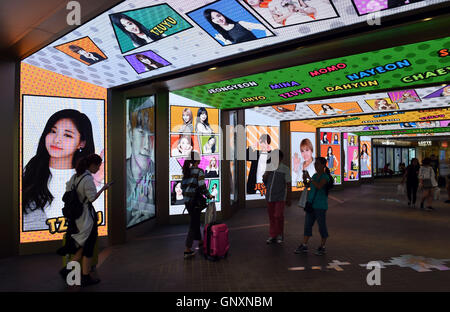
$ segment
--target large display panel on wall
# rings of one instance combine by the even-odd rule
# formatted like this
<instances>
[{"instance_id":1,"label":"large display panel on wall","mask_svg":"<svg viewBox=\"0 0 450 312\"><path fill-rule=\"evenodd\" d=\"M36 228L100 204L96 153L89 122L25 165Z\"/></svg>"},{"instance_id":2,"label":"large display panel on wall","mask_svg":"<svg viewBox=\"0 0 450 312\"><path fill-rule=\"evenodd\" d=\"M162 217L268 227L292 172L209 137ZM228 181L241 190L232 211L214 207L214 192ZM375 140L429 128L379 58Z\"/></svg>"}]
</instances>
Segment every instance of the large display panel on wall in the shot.
<instances>
[{"instance_id":1,"label":"large display panel on wall","mask_svg":"<svg viewBox=\"0 0 450 312\"><path fill-rule=\"evenodd\" d=\"M320 131L320 155L327 160L327 166L330 170L330 172L334 179L334 184L342 184L341 175L341 139L341 134L338 132L333 133L329 132L324 132Z\"/></svg>"},{"instance_id":2,"label":"large display panel on wall","mask_svg":"<svg viewBox=\"0 0 450 312\"><path fill-rule=\"evenodd\" d=\"M344 171L343 173L344 177L344 181L359 181L359 151L358 136L353 133L349 133L345 132L347 133L343 133L343 139L344 161Z\"/></svg>"},{"instance_id":3,"label":"large display panel on wall","mask_svg":"<svg viewBox=\"0 0 450 312\"><path fill-rule=\"evenodd\" d=\"M205 183L211 195L215 196L216 207L217 211L221 211L221 204L222 200L221 193L221 154L220 111L203 104L169 93L170 109L169 127L170 131L169 172L169 192L170 190L169 211L169 215L179 215L183 213L185 207L181 183L183 176L182 170L186 157L190 156L191 151L197 151L201 156L199 168L203 169L205 174Z\"/></svg>"},{"instance_id":4,"label":"large display panel on wall","mask_svg":"<svg viewBox=\"0 0 450 312\"><path fill-rule=\"evenodd\" d=\"M164 1L128 0L122 2L82 25L25 59L27 63L107 88L130 83L143 78L148 78L229 57L238 54L327 32L331 33L337 29L357 24L367 28L368 18L365 14L380 10L377 14L380 18L418 9L445 2L447 0L434 0L391 6L386 1L376 0L371 1L355 0L309 0L305 1L289 0L208 0L202 1L168 0ZM292 81L281 77L279 82ZM337 65L339 62L325 64L325 66ZM316 67L315 71L327 67ZM255 92L259 95L265 93Z\"/></svg>"},{"instance_id":5,"label":"large display panel on wall","mask_svg":"<svg viewBox=\"0 0 450 312\"><path fill-rule=\"evenodd\" d=\"M423 101L414 89L415 85L448 83L450 58L440 52L447 49L448 37L358 54L271 71L246 76L175 91L176 93L198 101L208 101L214 106L224 109L247 106L275 104L283 102L302 101L320 97L326 98L366 92L375 92L388 89L399 89L399 91L389 92L383 97L368 99L367 104L374 110L394 110L406 103L418 103ZM313 103L308 103L309 108L318 116L341 115L345 116L362 110L358 103L345 101L341 103L322 103L328 106L319 107ZM445 89L440 85L441 93L446 94ZM405 51L420 51L417 53L409 53Z\"/></svg>"},{"instance_id":6,"label":"large display panel on wall","mask_svg":"<svg viewBox=\"0 0 450 312\"><path fill-rule=\"evenodd\" d=\"M361 178L368 178L372 177L372 157L371 138L367 136L361 136L360 139L360 163L361 171L360 169ZM374 167L375 169L375 164Z\"/></svg>"},{"instance_id":7,"label":"large display panel on wall","mask_svg":"<svg viewBox=\"0 0 450 312\"><path fill-rule=\"evenodd\" d=\"M292 187L292 191L299 191L303 190L305 186L303 182L303 172L306 170L311 178L316 172L314 165L316 156L316 133L298 132L291 132L291 165Z\"/></svg>"},{"instance_id":8,"label":"large display panel on wall","mask_svg":"<svg viewBox=\"0 0 450 312\"><path fill-rule=\"evenodd\" d=\"M127 129L126 166L126 216L127 228L131 227L156 216L155 201L155 115L154 96L127 99L127 114L126 125Z\"/></svg>"},{"instance_id":9,"label":"large display panel on wall","mask_svg":"<svg viewBox=\"0 0 450 312\"><path fill-rule=\"evenodd\" d=\"M105 101L101 99L88 99L27 95L23 95L21 104L20 125L21 176L20 181L20 243L33 242L38 242L61 239L63 234L68 229L62 213L63 202L62 197L66 190L66 184L75 172L75 165L79 159L93 153L98 154L104 159L100 169L93 177L99 191L105 183L105 153L106 149L105 140ZM105 193L102 193L93 204L98 216L99 234L106 233L106 206Z\"/></svg>"},{"instance_id":10,"label":"large display panel on wall","mask_svg":"<svg viewBox=\"0 0 450 312\"><path fill-rule=\"evenodd\" d=\"M251 110L245 110L246 132L246 199L249 200L264 199L266 190L262 177L266 170L268 159L270 162L270 153L274 150L279 148L280 141L279 140L279 121L273 119L269 117L258 114Z\"/></svg>"}]
</instances>

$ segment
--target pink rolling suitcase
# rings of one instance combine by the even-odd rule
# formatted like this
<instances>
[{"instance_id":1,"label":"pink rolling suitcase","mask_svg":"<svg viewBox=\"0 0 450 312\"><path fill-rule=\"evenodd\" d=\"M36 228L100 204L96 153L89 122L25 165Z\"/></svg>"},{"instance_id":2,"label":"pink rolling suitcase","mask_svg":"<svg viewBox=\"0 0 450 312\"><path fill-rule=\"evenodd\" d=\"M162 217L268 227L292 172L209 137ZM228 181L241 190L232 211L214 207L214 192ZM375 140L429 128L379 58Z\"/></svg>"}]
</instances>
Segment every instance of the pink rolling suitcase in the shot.
<instances>
[{"instance_id":1,"label":"pink rolling suitcase","mask_svg":"<svg viewBox=\"0 0 450 312\"><path fill-rule=\"evenodd\" d=\"M215 261L221 258L226 258L228 254L229 246L228 232L228 228L226 224L210 223L212 224L206 224L204 230L204 246L203 244L205 258Z\"/></svg>"}]
</instances>

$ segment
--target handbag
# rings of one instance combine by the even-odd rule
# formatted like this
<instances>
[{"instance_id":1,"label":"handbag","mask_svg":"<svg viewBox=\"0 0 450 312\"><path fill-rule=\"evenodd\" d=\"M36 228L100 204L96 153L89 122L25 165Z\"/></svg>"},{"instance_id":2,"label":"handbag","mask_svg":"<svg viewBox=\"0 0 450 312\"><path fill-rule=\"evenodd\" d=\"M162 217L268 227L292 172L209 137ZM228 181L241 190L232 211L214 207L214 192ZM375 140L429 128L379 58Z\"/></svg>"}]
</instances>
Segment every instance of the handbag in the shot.
<instances>
[{"instance_id":1,"label":"handbag","mask_svg":"<svg viewBox=\"0 0 450 312\"><path fill-rule=\"evenodd\" d=\"M304 208L306 207L308 192L307 188L305 187L306 188L302 191L298 204L299 207Z\"/></svg>"},{"instance_id":2,"label":"handbag","mask_svg":"<svg viewBox=\"0 0 450 312\"><path fill-rule=\"evenodd\" d=\"M313 203L315 198L317 194L317 188L316 190L313 197L311 202L307 201L305 205L304 210L307 213L312 213L314 211L313 207Z\"/></svg>"},{"instance_id":3,"label":"handbag","mask_svg":"<svg viewBox=\"0 0 450 312\"><path fill-rule=\"evenodd\" d=\"M208 224L210 224L216 222L216 208L215 203L214 201L210 201L206 210L205 217L205 225Z\"/></svg>"}]
</instances>

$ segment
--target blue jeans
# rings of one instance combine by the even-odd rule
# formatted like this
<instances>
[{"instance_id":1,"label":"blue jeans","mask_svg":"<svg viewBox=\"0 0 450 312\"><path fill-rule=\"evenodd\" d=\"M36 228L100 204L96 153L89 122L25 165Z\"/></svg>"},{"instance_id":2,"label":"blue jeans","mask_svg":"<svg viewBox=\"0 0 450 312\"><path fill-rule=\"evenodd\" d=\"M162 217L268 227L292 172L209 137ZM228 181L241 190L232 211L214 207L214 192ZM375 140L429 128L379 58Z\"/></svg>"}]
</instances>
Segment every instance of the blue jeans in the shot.
<instances>
[{"instance_id":1,"label":"blue jeans","mask_svg":"<svg viewBox=\"0 0 450 312\"><path fill-rule=\"evenodd\" d=\"M315 209L310 213L306 213L305 219L304 232L304 236L312 237L312 228L316 220L317 220L318 225L320 234L323 239L328 237L329 235L328 234L326 222L326 211L328 210L322 209Z\"/></svg>"}]
</instances>

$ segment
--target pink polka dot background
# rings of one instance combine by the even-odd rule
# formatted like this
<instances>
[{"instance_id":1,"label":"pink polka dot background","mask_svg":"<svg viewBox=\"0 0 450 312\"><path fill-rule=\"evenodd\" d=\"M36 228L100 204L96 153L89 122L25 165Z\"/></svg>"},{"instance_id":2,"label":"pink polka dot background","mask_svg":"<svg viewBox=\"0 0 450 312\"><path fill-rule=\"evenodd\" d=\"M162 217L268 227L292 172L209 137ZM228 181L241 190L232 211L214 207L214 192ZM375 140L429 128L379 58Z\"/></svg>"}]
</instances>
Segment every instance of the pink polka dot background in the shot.
<instances>
[{"instance_id":1,"label":"pink polka dot background","mask_svg":"<svg viewBox=\"0 0 450 312\"><path fill-rule=\"evenodd\" d=\"M387 8L388 7L387 2L389 1L385 0L353 0L358 10L359 14L364 14L382 10Z\"/></svg>"}]
</instances>

